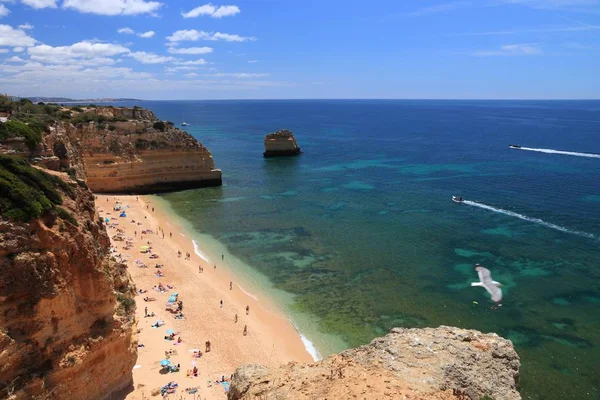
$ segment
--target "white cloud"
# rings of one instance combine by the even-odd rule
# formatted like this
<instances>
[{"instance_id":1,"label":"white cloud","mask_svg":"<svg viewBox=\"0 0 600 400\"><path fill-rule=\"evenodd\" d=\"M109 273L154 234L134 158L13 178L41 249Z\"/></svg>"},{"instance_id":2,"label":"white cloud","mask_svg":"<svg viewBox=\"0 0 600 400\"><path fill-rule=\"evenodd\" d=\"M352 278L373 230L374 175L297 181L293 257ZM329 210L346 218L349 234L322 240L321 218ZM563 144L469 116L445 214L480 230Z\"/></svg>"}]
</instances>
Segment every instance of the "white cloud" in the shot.
<instances>
[{"instance_id":1,"label":"white cloud","mask_svg":"<svg viewBox=\"0 0 600 400\"><path fill-rule=\"evenodd\" d=\"M230 34L218 32L212 33L191 29L193 30L181 30L175 31L172 35L167 37L167 40L171 42L188 41L208 40L215 41L222 40L230 42L237 42L250 41L257 40L253 37L243 37L239 35L235 34Z\"/></svg>"},{"instance_id":2,"label":"white cloud","mask_svg":"<svg viewBox=\"0 0 600 400\"><path fill-rule=\"evenodd\" d=\"M7 49L0 49L0 53L6 53L10 50Z\"/></svg>"},{"instance_id":3,"label":"white cloud","mask_svg":"<svg viewBox=\"0 0 600 400\"><path fill-rule=\"evenodd\" d=\"M24 30L30 30L34 28L34 26L28 23L24 23L26 24L19 25L18 28Z\"/></svg>"},{"instance_id":4,"label":"white cloud","mask_svg":"<svg viewBox=\"0 0 600 400\"><path fill-rule=\"evenodd\" d=\"M198 59L194 61L180 61L182 60L177 61L174 63L175 65L184 66L203 65L207 65L207 61L203 59Z\"/></svg>"},{"instance_id":5,"label":"white cloud","mask_svg":"<svg viewBox=\"0 0 600 400\"><path fill-rule=\"evenodd\" d=\"M151 38L155 36L155 32L153 31L146 31L148 32L139 33L136 35L142 38Z\"/></svg>"},{"instance_id":6,"label":"white cloud","mask_svg":"<svg viewBox=\"0 0 600 400\"><path fill-rule=\"evenodd\" d=\"M63 4L63 8L71 8L83 13L89 13L112 16L117 15L127 15L150 14L154 14L163 4L157 1L135 0L64 0Z\"/></svg>"},{"instance_id":7,"label":"white cloud","mask_svg":"<svg viewBox=\"0 0 600 400\"><path fill-rule=\"evenodd\" d=\"M155 31L149 31L141 33L137 33L132 29L128 27L124 27L117 30L118 33L123 34L134 34L142 38L151 38L155 35Z\"/></svg>"},{"instance_id":8,"label":"white cloud","mask_svg":"<svg viewBox=\"0 0 600 400\"><path fill-rule=\"evenodd\" d=\"M217 32L213 34L209 40L222 40L230 42L237 42L250 41L257 40L253 37L243 37L239 35L235 34L230 34Z\"/></svg>"},{"instance_id":9,"label":"white cloud","mask_svg":"<svg viewBox=\"0 0 600 400\"><path fill-rule=\"evenodd\" d=\"M129 49L120 45L105 43L97 43L84 41L68 46L59 46L55 47L47 45L39 45L34 47L30 47L27 51L32 61L48 64L70 64L83 66L108 65L113 65L116 61L110 57L128 53Z\"/></svg>"},{"instance_id":10,"label":"white cloud","mask_svg":"<svg viewBox=\"0 0 600 400\"><path fill-rule=\"evenodd\" d=\"M25 62L27 61L17 56L14 56L5 60L8 62L15 62L22 63L20 62Z\"/></svg>"},{"instance_id":11,"label":"white cloud","mask_svg":"<svg viewBox=\"0 0 600 400\"><path fill-rule=\"evenodd\" d=\"M178 48L170 47L168 50L169 53L174 54L188 54L193 55L204 54L208 54L213 52L213 48L209 47L200 47L182 48Z\"/></svg>"},{"instance_id":12,"label":"white cloud","mask_svg":"<svg viewBox=\"0 0 600 400\"><path fill-rule=\"evenodd\" d=\"M8 25L4 25L0 24L0 46L21 46L25 47L34 46L37 41L32 37L28 36L27 33L20 29L15 29Z\"/></svg>"},{"instance_id":13,"label":"white cloud","mask_svg":"<svg viewBox=\"0 0 600 400\"><path fill-rule=\"evenodd\" d=\"M211 76L218 77L228 77L241 78L243 79L248 78L265 77L269 76L269 74L263 73L216 73L211 75Z\"/></svg>"},{"instance_id":14,"label":"white cloud","mask_svg":"<svg viewBox=\"0 0 600 400\"><path fill-rule=\"evenodd\" d=\"M500 49L488 51L479 51L472 54L480 57L495 56L527 56L541 54L542 52L541 48L534 45L528 44L512 44L508 45L504 45L499 48Z\"/></svg>"},{"instance_id":15,"label":"white cloud","mask_svg":"<svg viewBox=\"0 0 600 400\"><path fill-rule=\"evenodd\" d=\"M10 13L10 10L7 8L2 4L0 4L0 18L6 16Z\"/></svg>"},{"instance_id":16,"label":"white cloud","mask_svg":"<svg viewBox=\"0 0 600 400\"><path fill-rule=\"evenodd\" d=\"M193 73L188 73L184 74L184 76L189 77L195 77L200 76L199 74L192 72Z\"/></svg>"},{"instance_id":17,"label":"white cloud","mask_svg":"<svg viewBox=\"0 0 600 400\"><path fill-rule=\"evenodd\" d=\"M57 8L57 0L21 0L24 4L29 6L35 9L52 8Z\"/></svg>"},{"instance_id":18,"label":"white cloud","mask_svg":"<svg viewBox=\"0 0 600 400\"><path fill-rule=\"evenodd\" d=\"M229 16L233 16L241 12L240 11L239 7L235 5L231 5L216 7L209 3L195 8L187 12L181 14L185 18L195 18L199 16L210 16L214 18L220 18Z\"/></svg>"},{"instance_id":19,"label":"white cloud","mask_svg":"<svg viewBox=\"0 0 600 400\"><path fill-rule=\"evenodd\" d=\"M130 52L129 56L140 62L144 64L158 64L170 62L176 60L175 58L168 56L163 56L151 53L140 51L136 52Z\"/></svg>"},{"instance_id":20,"label":"white cloud","mask_svg":"<svg viewBox=\"0 0 600 400\"><path fill-rule=\"evenodd\" d=\"M13 52L19 53L24 51L26 49L23 47L14 47L13 50Z\"/></svg>"},{"instance_id":21,"label":"white cloud","mask_svg":"<svg viewBox=\"0 0 600 400\"><path fill-rule=\"evenodd\" d=\"M248 63L253 64L253 63L257 63L259 61L257 60L248 60Z\"/></svg>"}]
</instances>

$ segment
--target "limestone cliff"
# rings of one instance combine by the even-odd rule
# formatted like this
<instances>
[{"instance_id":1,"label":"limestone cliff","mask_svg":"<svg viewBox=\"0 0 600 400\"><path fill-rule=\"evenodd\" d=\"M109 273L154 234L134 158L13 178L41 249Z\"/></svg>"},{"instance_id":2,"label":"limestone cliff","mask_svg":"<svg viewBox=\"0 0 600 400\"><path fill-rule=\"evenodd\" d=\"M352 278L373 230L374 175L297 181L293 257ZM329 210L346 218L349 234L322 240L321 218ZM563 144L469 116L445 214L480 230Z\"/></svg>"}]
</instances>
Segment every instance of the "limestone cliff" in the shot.
<instances>
[{"instance_id":1,"label":"limestone cliff","mask_svg":"<svg viewBox=\"0 0 600 400\"><path fill-rule=\"evenodd\" d=\"M293 155L297 155L301 153L301 151L292 132L288 130L280 130L276 132L265 136L265 148L264 157L286 156Z\"/></svg>"},{"instance_id":2,"label":"limestone cliff","mask_svg":"<svg viewBox=\"0 0 600 400\"><path fill-rule=\"evenodd\" d=\"M85 180L89 188L95 192L128 192L143 193L222 185L221 171L215 168L211 153L189 134L174 127L171 123L160 121L151 111L139 108L98 107L84 110L69 120L57 122L49 128L38 150L41 159L45 162L58 162L63 169L72 169L80 179Z\"/></svg>"},{"instance_id":3,"label":"limestone cliff","mask_svg":"<svg viewBox=\"0 0 600 400\"><path fill-rule=\"evenodd\" d=\"M137 355L137 345L134 331L134 291L125 268L109 258L109 238L95 208L92 193L61 172L59 180L49 180L22 160L17 163L2 155L0 172L0 363L0 398L13 400L46 399L100 400L132 384L132 371ZM12 172L4 168L6 162L11 163Z\"/></svg>"},{"instance_id":4,"label":"limestone cliff","mask_svg":"<svg viewBox=\"0 0 600 400\"><path fill-rule=\"evenodd\" d=\"M375 339L368 345L343 352L312 364L291 363L272 370L256 365L243 366L235 372L228 400L273 399L387 399L440 400L461 399L480 400L485 398L497 400L517 400L521 398L518 392L520 360L511 342L493 334L485 334L475 331L442 326L438 328L412 329L395 328L385 337Z\"/></svg>"}]
</instances>

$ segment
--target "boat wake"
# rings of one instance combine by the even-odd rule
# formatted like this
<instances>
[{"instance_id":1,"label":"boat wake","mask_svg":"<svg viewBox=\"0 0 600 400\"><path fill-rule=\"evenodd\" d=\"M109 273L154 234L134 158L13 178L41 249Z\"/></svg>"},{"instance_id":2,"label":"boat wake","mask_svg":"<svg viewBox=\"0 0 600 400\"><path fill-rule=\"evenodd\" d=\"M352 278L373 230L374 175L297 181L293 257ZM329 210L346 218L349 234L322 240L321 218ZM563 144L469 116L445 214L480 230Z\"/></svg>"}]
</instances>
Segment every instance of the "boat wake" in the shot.
<instances>
[{"instance_id":1,"label":"boat wake","mask_svg":"<svg viewBox=\"0 0 600 400\"><path fill-rule=\"evenodd\" d=\"M566 155L573 156L591 158L595 158L600 159L600 154L588 153L575 152L556 150L552 149L536 148L520 147L519 150L524 150L552 154Z\"/></svg>"},{"instance_id":2,"label":"boat wake","mask_svg":"<svg viewBox=\"0 0 600 400\"><path fill-rule=\"evenodd\" d=\"M510 216L541 225L563 232L577 235L583 237L594 239L598 239L595 235L585 232L574 230L569 229L555 224L544 221L542 219L531 217L526 216L521 214L506 210L467 200L464 200L464 204L476 207Z\"/></svg>"}]
</instances>

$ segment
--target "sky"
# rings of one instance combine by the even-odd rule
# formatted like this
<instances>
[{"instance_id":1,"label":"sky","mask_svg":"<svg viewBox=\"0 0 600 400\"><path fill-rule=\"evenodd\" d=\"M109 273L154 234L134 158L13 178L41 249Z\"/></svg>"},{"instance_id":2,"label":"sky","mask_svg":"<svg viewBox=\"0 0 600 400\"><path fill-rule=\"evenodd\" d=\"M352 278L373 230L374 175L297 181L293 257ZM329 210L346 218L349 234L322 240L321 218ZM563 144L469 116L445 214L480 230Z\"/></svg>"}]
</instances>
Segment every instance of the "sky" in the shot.
<instances>
[{"instance_id":1,"label":"sky","mask_svg":"<svg viewBox=\"0 0 600 400\"><path fill-rule=\"evenodd\" d=\"M59 96L75 98L122 97L155 100L194 99L362 99L600 99L600 0L319 0L238 0L210 3L202 0L0 0L0 92L18 96Z\"/></svg>"}]
</instances>

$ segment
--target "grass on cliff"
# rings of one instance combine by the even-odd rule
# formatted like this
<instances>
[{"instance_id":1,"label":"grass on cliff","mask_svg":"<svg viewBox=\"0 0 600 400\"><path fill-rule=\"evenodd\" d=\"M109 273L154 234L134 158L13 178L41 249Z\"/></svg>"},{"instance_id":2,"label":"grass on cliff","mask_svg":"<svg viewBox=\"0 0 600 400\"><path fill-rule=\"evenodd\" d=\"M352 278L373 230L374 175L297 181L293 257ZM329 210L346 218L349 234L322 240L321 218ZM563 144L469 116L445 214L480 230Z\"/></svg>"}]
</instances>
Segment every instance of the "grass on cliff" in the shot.
<instances>
[{"instance_id":1,"label":"grass on cliff","mask_svg":"<svg viewBox=\"0 0 600 400\"><path fill-rule=\"evenodd\" d=\"M62 204L62 197L57 188L67 193L71 194L73 190L68 184L58 177L50 175L33 167L23 158L4 155L0 155L0 215L10 219L26 222L40 217L48 212L57 212L59 216L72 222L73 217L69 218L64 216L67 211L59 212L56 206Z\"/></svg>"}]
</instances>

